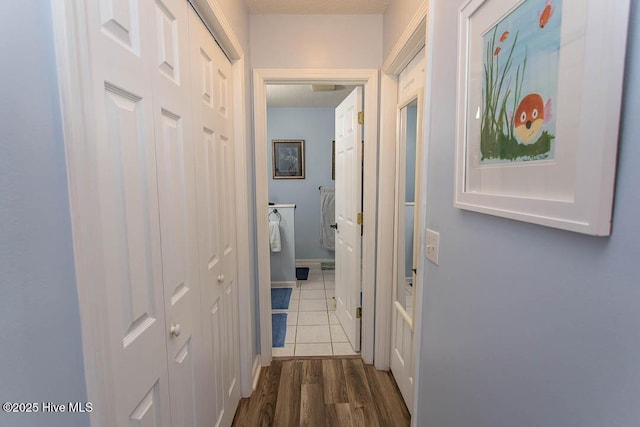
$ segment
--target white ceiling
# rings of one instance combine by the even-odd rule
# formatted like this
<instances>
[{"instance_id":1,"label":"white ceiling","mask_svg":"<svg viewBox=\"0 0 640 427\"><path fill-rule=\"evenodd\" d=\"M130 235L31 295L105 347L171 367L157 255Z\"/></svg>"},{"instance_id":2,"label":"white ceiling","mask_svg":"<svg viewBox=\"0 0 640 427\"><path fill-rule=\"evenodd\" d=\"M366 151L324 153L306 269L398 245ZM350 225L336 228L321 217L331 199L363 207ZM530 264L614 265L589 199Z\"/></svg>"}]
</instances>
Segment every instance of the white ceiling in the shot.
<instances>
[{"instance_id":1,"label":"white ceiling","mask_svg":"<svg viewBox=\"0 0 640 427\"><path fill-rule=\"evenodd\" d=\"M336 85L336 91L312 91L310 84L304 85L289 85L282 84L280 85L266 85L267 103L267 107L324 107L335 108L352 91L355 86L350 86Z\"/></svg>"},{"instance_id":2,"label":"white ceiling","mask_svg":"<svg viewBox=\"0 0 640 427\"><path fill-rule=\"evenodd\" d=\"M337 15L344 14L382 14L390 0L244 0L251 14L333 14Z\"/></svg>"}]
</instances>

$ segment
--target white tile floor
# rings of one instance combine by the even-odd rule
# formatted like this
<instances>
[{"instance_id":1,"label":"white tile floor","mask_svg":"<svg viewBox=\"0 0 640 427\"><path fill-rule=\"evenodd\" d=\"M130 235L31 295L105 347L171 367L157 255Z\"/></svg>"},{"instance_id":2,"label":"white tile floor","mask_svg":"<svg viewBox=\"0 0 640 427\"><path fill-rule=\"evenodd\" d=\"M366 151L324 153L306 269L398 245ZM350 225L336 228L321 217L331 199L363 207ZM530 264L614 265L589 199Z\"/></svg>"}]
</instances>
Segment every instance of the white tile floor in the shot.
<instances>
[{"instance_id":1,"label":"white tile floor","mask_svg":"<svg viewBox=\"0 0 640 427\"><path fill-rule=\"evenodd\" d=\"M274 357L289 356L357 355L349 342L345 333L335 314L333 303L335 284L335 270L321 270L320 265L311 265L307 281L298 281L299 287L293 288L289 308L285 310L273 310L273 312L287 312L287 328L284 348L272 348Z\"/></svg>"}]
</instances>

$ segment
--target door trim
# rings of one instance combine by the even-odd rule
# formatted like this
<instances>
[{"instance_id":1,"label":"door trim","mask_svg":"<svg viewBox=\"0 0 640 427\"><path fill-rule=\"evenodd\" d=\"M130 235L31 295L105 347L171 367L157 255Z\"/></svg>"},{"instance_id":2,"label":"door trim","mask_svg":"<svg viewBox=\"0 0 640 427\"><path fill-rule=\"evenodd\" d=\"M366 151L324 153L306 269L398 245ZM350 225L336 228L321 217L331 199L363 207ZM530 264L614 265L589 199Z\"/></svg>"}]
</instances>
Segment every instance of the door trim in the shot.
<instances>
[{"instance_id":1,"label":"door trim","mask_svg":"<svg viewBox=\"0 0 640 427\"><path fill-rule=\"evenodd\" d=\"M100 225L100 213L97 208L95 189L97 162L95 148L85 142L91 140L93 117L91 98L89 48L85 35L88 24L83 0L60 1L50 0L57 71L70 207L75 270L78 295L85 379L88 401L101 402L90 415L90 424L95 427L115 425L113 400L109 393L112 387L106 367L110 365L109 349L105 337L108 331L104 321L107 315L103 302L104 277L101 264L100 243L91 232ZM240 149L235 150L236 171L237 245L239 253L250 253L249 218L247 147L247 93L244 52L219 6L206 0L185 0L194 5L232 62L234 107L234 135ZM238 276L240 344L241 390L243 396L249 396L253 388L254 336L251 309L251 279L249 270L238 268Z\"/></svg>"},{"instance_id":2,"label":"door trim","mask_svg":"<svg viewBox=\"0 0 640 427\"><path fill-rule=\"evenodd\" d=\"M257 246L259 299L260 303L260 323L261 361L263 366L269 366L272 359L270 275L270 257L268 239L268 226L265 215L259 213L266 212L268 205L267 132L266 113L266 85L282 83L338 83L352 85L361 83L364 87L364 108L366 112L364 128L365 141L363 157L364 161L364 186L363 190L365 218L362 249L362 290L363 294L362 309L362 339L361 354L364 362L371 364L374 359L374 331L376 267L376 208L378 173L377 167L378 131L378 70L372 69L255 69L253 75L255 149Z\"/></svg>"}]
</instances>

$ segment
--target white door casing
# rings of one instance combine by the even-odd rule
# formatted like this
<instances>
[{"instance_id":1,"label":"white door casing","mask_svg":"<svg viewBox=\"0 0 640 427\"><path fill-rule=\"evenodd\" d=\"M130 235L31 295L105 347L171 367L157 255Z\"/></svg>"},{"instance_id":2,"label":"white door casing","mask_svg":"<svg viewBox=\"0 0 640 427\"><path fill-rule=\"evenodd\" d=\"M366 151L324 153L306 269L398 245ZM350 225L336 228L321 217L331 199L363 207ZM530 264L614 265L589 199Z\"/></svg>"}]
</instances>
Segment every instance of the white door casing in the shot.
<instances>
[{"instance_id":1,"label":"white door casing","mask_svg":"<svg viewBox=\"0 0 640 427\"><path fill-rule=\"evenodd\" d=\"M157 168L165 310L166 320L170 400L172 426L196 426L196 398L197 392L194 354L202 352L199 310L200 290L197 258L198 252L192 116L191 111L191 81L189 57L189 6L185 0L155 0L152 19L156 43L152 53L152 79Z\"/></svg>"},{"instance_id":2,"label":"white door casing","mask_svg":"<svg viewBox=\"0 0 640 427\"><path fill-rule=\"evenodd\" d=\"M238 308L236 269L235 201L234 194L235 181L231 85L231 65L196 14L190 11L190 38L195 151L195 164L197 188L198 217L199 267L202 293L201 304L201 322L203 330L204 350L200 370L208 380L200 397L202 412L199 418L203 425L230 426L240 397L239 366Z\"/></svg>"},{"instance_id":3,"label":"white door casing","mask_svg":"<svg viewBox=\"0 0 640 427\"><path fill-rule=\"evenodd\" d=\"M362 111L362 87L356 87L335 110L335 129L336 151L335 156L336 178L335 183L336 201L335 205L337 226L336 233L336 281L335 285L336 305L336 315L355 351L360 351L361 318L355 312L361 305L361 227L358 223L358 216L362 208L362 127L358 122L358 113Z\"/></svg>"}]
</instances>

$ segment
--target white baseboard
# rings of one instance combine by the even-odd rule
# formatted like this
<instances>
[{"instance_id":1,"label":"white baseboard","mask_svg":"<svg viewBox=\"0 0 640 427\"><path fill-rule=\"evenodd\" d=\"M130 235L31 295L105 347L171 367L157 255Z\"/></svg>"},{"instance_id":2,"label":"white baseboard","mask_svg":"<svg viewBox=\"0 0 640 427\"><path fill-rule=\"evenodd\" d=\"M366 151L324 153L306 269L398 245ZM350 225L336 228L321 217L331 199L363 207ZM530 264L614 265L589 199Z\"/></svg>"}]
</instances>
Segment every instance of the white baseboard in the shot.
<instances>
[{"instance_id":1,"label":"white baseboard","mask_svg":"<svg viewBox=\"0 0 640 427\"><path fill-rule=\"evenodd\" d=\"M325 262L335 262L334 258L330 259L296 259L296 266L318 266L322 263Z\"/></svg>"},{"instance_id":2,"label":"white baseboard","mask_svg":"<svg viewBox=\"0 0 640 427\"><path fill-rule=\"evenodd\" d=\"M257 386L260 376L262 367L260 361L260 355L257 355L254 361L253 367L252 370L253 374L252 375L253 379L252 390L256 390Z\"/></svg>"},{"instance_id":3,"label":"white baseboard","mask_svg":"<svg viewBox=\"0 0 640 427\"><path fill-rule=\"evenodd\" d=\"M281 282L271 282L271 287L287 287L296 286L298 282L294 281L283 281Z\"/></svg>"}]
</instances>

